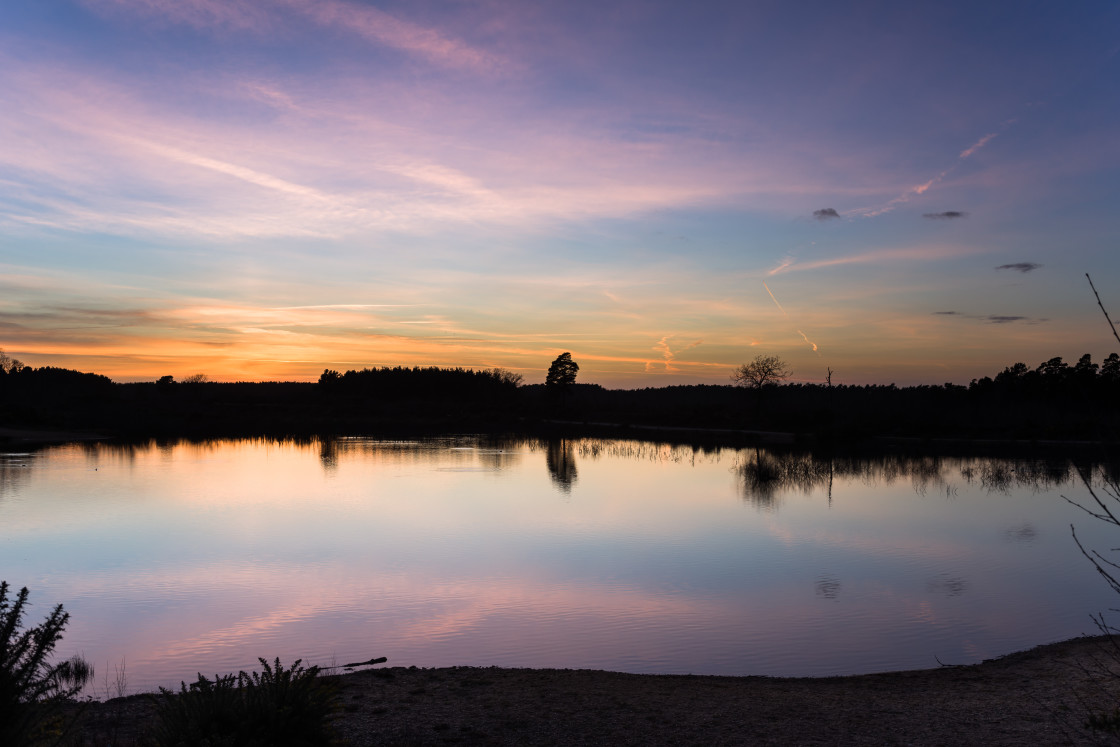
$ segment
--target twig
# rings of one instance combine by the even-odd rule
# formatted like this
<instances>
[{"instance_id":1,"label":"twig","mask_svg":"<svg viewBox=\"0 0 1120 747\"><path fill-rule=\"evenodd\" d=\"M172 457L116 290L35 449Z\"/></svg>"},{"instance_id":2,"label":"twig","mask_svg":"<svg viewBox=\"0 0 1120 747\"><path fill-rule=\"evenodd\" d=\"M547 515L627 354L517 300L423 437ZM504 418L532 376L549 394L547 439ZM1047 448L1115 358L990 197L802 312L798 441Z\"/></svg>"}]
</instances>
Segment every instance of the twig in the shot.
<instances>
[{"instance_id":1,"label":"twig","mask_svg":"<svg viewBox=\"0 0 1120 747\"><path fill-rule=\"evenodd\" d=\"M1115 326L1111 320L1108 313L1100 299L1098 292L1096 290L1088 273L1086 273L1086 278L1088 279L1090 286L1105 317L1109 324L1113 334L1119 343L1120 341L1120 337Z\"/></svg>"},{"instance_id":2,"label":"twig","mask_svg":"<svg viewBox=\"0 0 1120 747\"><path fill-rule=\"evenodd\" d=\"M941 667L952 668L962 667L967 665L957 664L947 664L941 661L935 653L934 658L938 663Z\"/></svg>"},{"instance_id":3,"label":"twig","mask_svg":"<svg viewBox=\"0 0 1120 747\"><path fill-rule=\"evenodd\" d=\"M363 662L355 662L342 665L337 665L325 667L320 667L320 671L327 671L339 669L349 669L357 667L374 665L387 662L387 657L376 657Z\"/></svg>"}]
</instances>

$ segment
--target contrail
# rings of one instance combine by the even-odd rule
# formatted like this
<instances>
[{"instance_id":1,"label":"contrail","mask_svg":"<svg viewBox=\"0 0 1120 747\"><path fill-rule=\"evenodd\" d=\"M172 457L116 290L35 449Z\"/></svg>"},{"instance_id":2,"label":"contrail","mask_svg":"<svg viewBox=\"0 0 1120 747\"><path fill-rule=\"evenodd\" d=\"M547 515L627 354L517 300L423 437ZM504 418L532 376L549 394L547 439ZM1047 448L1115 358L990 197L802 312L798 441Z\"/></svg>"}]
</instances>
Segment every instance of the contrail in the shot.
<instances>
[{"instance_id":1,"label":"contrail","mask_svg":"<svg viewBox=\"0 0 1120 747\"><path fill-rule=\"evenodd\" d=\"M703 340L697 340L689 344L675 352L670 349L669 341L674 335L670 334L662 337L659 342L654 345L653 349L660 351L664 359L664 364L666 372L676 372L679 370L673 366L675 359L678 354L702 344ZM653 361L646 362L646 371L652 370Z\"/></svg>"},{"instance_id":2,"label":"contrail","mask_svg":"<svg viewBox=\"0 0 1120 747\"><path fill-rule=\"evenodd\" d=\"M1013 118L1005 121L996 131L984 135L969 147L959 153L957 161L925 183L910 188L878 208L862 208L845 212L860 215L867 218L874 217L893 211L900 204L908 202L913 196L921 196L931 188L939 184L948 175L957 169L961 161L968 159L991 141L1016 123L1017 119Z\"/></svg>"},{"instance_id":3,"label":"contrail","mask_svg":"<svg viewBox=\"0 0 1120 747\"><path fill-rule=\"evenodd\" d=\"M818 350L818 346L807 337L800 329L796 331L801 335L805 342L809 344L814 352L819 354Z\"/></svg>"},{"instance_id":4,"label":"contrail","mask_svg":"<svg viewBox=\"0 0 1120 747\"><path fill-rule=\"evenodd\" d=\"M776 305L788 319L788 314L781 305L776 298L765 282L763 282L764 287Z\"/></svg>"},{"instance_id":5,"label":"contrail","mask_svg":"<svg viewBox=\"0 0 1120 747\"><path fill-rule=\"evenodd\" d=\"M776 305L788 319L790 315L783 308L765 282L762 283L762 284ZM819 355L818 346L807 337L799 328L797 331L808 345L810 345L813 351Z\"/></svg>"}]
</instances>

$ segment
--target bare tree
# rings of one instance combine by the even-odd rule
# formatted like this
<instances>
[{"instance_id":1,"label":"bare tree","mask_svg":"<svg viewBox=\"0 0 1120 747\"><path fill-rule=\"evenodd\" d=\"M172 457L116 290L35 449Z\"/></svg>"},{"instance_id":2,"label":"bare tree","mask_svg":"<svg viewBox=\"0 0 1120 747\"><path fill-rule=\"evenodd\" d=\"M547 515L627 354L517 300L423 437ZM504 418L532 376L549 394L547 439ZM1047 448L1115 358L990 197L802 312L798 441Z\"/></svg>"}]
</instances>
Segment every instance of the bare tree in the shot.
<instances>
[{"instance_id":1,"label":"bare tree","mask_svg":"<svg viewBox=\"0 0 1120 747\"><path fill-rule=\"evenodd\" d=\"M792 375L792 370L786 362L777 356L770 356L758 355L754 360L737 368L731 378L736 385L760 390L768 384L777 383L788 378Z\"/></svg>"},{"instance_id":2,"label":"bare tree","mask_svg":"<svg viewBox=\"0 0 1120 747\"><path fill-rule=\"evenodd\" d=\"M522 375L505 369L497 367L489 370L490 375L497 381L502 384L515 388L520 386L524 380Z\"/></svg>"},{"instance_id":3,"label":"bare tree","mask_svg":"<svg viewBox=\"0 0 1120 747\"><path fill-rule=\"evenodd\" d=\"M1062 496L1065 500L1094 518L1114 527L1120 527L1120 483L1106 471L1098 488L1094 489L1092 472L1078 467L1078 473L1085 488L1092 500L1084 503ZM1102 612L1091 616L1101 634L1107 636L1107 642L1102 651L1103 659L1098 659L1090 672L1107 699L1115 703L1116 684L1120 676L1120 628L1108 621ZM1077 536L1075 526L1070 525L1073 538L1079 549L1092 565L1096 571L1115 592L1120 593L1120 564L1096 550L1086 548ZM1120 707L1103 713L1089 708L1088 727L1120 737ZM1086 277L1114 337L1120 342L1120 336L1087 272ZM1110 552L1117 552L1120 548L1112 548Z\"/></svg>"},{"instance_id":4,"label":"bare tree","mask_svg":"<svg viewBox=\"0 0 1120 747\"><path fill-rule=\"evenodd\" d=\"M15 373L24 368L24 364L20 361L11 357L0 348L0 370L4 373Z\"/></svg>"},{"instance_id":5,"label":"bare tree","mask_svg":"<svg viewBox=\"0 0 1120 747\"><path fill-rule=\"evenodd\" d=\"M786 362L777 356L768 356L760 354L752 361L736 368L731 378L735 385L755 390L755 410L756 418L760 411L763 388L770 384L775 384L791 376L793 371Z\"/></svg>"}]
</instances>

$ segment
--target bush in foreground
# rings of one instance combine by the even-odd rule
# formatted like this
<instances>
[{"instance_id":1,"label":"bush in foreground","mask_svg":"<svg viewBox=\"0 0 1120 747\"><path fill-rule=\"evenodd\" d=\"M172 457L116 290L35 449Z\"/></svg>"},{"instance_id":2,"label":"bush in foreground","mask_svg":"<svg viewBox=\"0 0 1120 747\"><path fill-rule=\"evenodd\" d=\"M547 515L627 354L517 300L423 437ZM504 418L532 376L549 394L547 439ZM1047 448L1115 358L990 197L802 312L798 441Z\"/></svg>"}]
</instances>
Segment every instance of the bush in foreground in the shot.
<instances>
[{"instance_id":1,"label":"bush in foreground","mask_svg":"<svg viewBox=\"0 0 1120 747\"><path fill-rule=\"evenodd\" d=\"M160 687L159 705L154 740L161 747L211 746L327 745L331 740L328 718L334 707L334 691L319 675L319 667L303 668L299 659L288 669L283 668L278 657L271 665L261 657L262 672L231 674L208 679L199 673L197 681L189 686L183 681L179 693Z\"/></svg>"},{"instance_id":2,"label":"bush in foreground","mask_svg":"<svg viewBox=\"0 0 1120 747\"><path fill-rule=\"evenodd\" d=\"M69 620L69 615L59 603L41 625L21 630L29 593L28 588L22 588L13 601L9 596L10 585L4 580L0 584L0 744L17 746L61 743L73 722L63 718L60 708L63 703L73 698L93 676L93 668L77 655L53 666L49 660Z\"/></svg>"}]
</instances>

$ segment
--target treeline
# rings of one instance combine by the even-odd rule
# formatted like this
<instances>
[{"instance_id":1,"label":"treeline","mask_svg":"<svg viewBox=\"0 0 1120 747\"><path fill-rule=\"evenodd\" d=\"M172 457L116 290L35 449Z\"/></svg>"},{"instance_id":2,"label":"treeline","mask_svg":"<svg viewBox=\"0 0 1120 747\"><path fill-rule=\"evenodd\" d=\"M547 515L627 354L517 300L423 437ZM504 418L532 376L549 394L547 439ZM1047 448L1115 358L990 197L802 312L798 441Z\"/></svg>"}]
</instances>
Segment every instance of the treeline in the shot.
<instances>
[{"instance_id":1,"label":"treeline","mask_svg":"<svg viewBox=\"0 0 1120 747\"><path fill-rule=\"evenodd\" d=\"M516 390L522 381L522 375L498 368L479 370L461 368L417 367L397 367L354 369L341 373L327 368L317 382L325 392L352 396L425 398L444 399L509 398L516 395Z\"/></svg>"},{"instance_id":2,"label":"treeline","mask_svg":"<svg viewBox=\"0 0 1120 747\"><path fill-rule=\"evenodd\" d=\"M634 424L781 431L835 440L888 436L988 439L1120 440L1116 416L1120 407L1120 355L1113 353L1099 367L1085 354L1072 366L1056 356L1033 368L1018 362L994 376L973 380L968 386L951 383L902 387L887 385L767 384L760 392L719 385L676 386L635 390L606 390L592 386L573 396L572 410L602 420Z\"/></svg>"},{"instance_id":3,"label":"treeline","mask_svg":"<svg viewBox=\"0 0 1120 747\"><path fill-rule=\"evenodd\" d=\"M1020 363L966 385L946 384L905 387L870 385L770 384L755 392L725 384L610 390L594 384L522 385L520 375L499 369L381 367L341 372L326 369L317 382L213 383L198 375L177 383L169 375L149 383L116 384L103 376L50 367L0 367L0 427L36 429L76 429L123 437L276 435L429 434L452 432L545 432L557 429L596 431L609 427L643 437L651 428L704 429L725 432L717 438L747 438L745 431L781 431L808 438L841 442L884 436L1007 439L1120 440L1114 426L1120 401L1120 356L1112 354L1099 367L1087 355L1071 365L1055 357L1033 368Z\"/></svg>"},{"instance_id":4,"label":"treeline","mask_svg":"<svg viewBox=\"0 0 1120 747\"><path fill-rule=\"evenodd\" d=\"M1115 399L1120 393L1120 355L1112 352L1100 366L1092 362L1090 354L1084 354L1072 367L1060 357L1052 358L1033 369L1021 362L1008 367L993 378L987 377L971 381L969 391L981 396L1008 396L1022 398L1070 398Z\"/></svg>"},{"instance_id":5,"label":"treeline","mask_svg":"<svg viewBox=\"0 0 1120 747\"><path fill-rule=\"evenodd\" d=\"M48 412L52 414L48 419L56 422L66 420L69 413L100 409L105 402L114 400L118 393L117 385L106 376L55 367L32 368L9 360L6 365L0 365L0 426L25 425L32 423L42 424Z\"/></svg>"}]
</instances>

